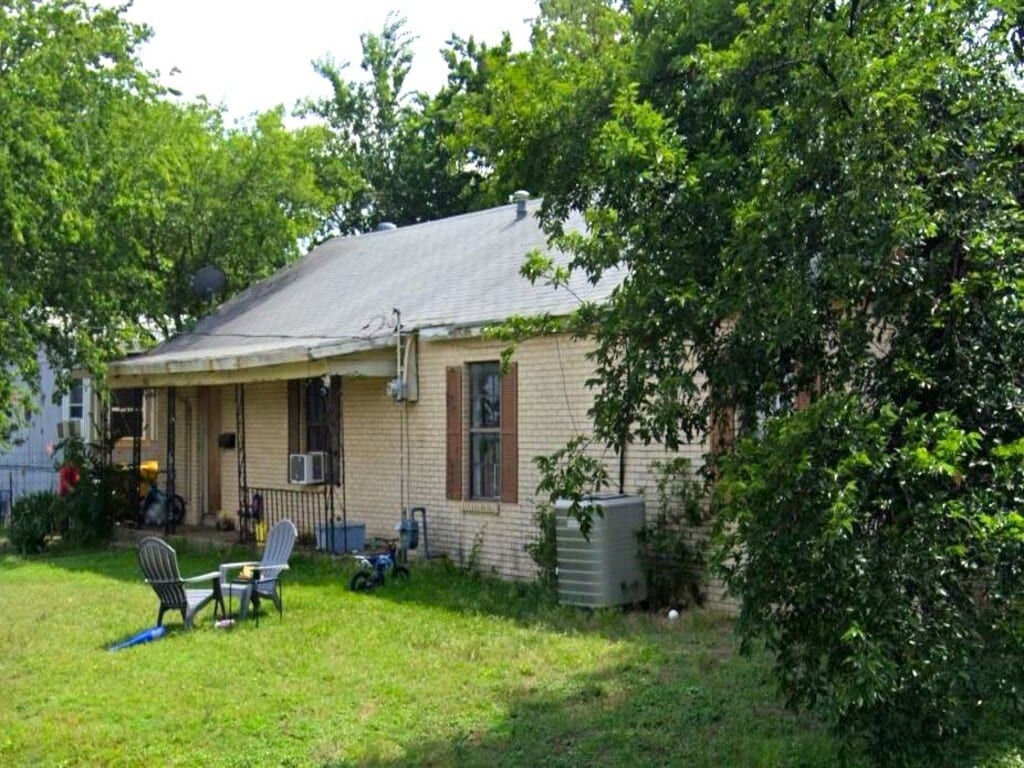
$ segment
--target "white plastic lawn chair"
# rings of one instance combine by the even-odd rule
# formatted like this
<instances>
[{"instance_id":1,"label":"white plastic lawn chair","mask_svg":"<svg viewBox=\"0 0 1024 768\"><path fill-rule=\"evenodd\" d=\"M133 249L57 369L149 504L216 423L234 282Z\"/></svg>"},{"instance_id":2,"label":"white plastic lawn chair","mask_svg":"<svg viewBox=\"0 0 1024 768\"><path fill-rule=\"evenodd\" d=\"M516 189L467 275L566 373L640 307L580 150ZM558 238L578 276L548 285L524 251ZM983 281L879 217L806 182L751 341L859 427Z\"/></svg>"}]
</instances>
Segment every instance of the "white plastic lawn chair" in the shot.
<instances>
[{"instance_id":1,"label":"white plastic lawn chair","mask_svg":"<svg viewBox=\"0 0 1024 768\"><path fill-rule=\"evenodd\" d=\"M289 567L288 562L297 537L297 528L291 520L284 519L274 524L267 537L262 560L227 563L220 565L220 587L222 594L232 599L238 597L240 605L239 616L241 621L247 618L250 602L257 612L261 598L266 598L272 601L279 613L283 616L281 576ZM244 569L249 569L248 578L239 578Z\"/></svg>"}]
</instances>

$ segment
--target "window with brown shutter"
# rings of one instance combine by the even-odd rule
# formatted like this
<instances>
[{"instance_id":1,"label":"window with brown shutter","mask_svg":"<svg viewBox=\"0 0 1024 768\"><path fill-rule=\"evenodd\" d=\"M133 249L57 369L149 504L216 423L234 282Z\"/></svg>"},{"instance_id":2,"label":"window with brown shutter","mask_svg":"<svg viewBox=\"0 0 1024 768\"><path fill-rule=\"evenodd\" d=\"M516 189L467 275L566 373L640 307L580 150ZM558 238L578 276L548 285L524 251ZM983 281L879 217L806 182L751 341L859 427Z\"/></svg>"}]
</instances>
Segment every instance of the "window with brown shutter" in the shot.
<instances>
[{"instance_id":1,"label":"window with brown shutter","mask_svg":"<svg viewBox=\"0 0 1024 768\"><path fill-rule=\"evenodd\" d=\"M301 415L301 402L302 382L298 380L289 380L288 385L288 451L290 455L302 452L301 439L302 422Z\"/></svg>"},{"instance_id":2,"label":"window with brown shutter","mask_svg":"<svg viewBox=\"0 0 1024 768\"><path fill-rule=\"evenodd\" d=\"M499 361L472 362L465 367L468 384L468 405L463 406L463 367L449 367L446 372L446 498L451 500L472 499L501 501L507 503L518 503L518 370L515 362L502 374ZM469 448L468 461L463 465L463 444ZM468 481L464 490L464 472L468 469Z\"/></svg>"},{"instance_id":3,"label":"window with brown shutter","mask_svg":"<svg viewBox=\"0 0 1024 768\"><path fill-rule=\"evenodd\" d=\"M331 376L328 385L319 377L288 381L288 454L321 451L327 453L330 459L325 475L326 481L340 484L341 428L341 405L342 389L340 376Z\"/></svg>"},{"instance_id":4,"label":"window with brown shutter","mask_svg":"<svg viewBox=\"0 0 1024 768\"><path fill-rule=\"evenodd\" d=\"M481 362L468 364L469 384L469 410L468 433L469 459L469 499L500 499L502 455L501 435L503 405L500 364L496 362Z\"/></svg>"},{"instance_id":5,"label":"window with brown shutter","mask_svg":"<svg viewBox=\"0 0 1024 768\"><path fill-rule=\"evenodd\" d=\"M343 400L342 377L334 374L330 379L330 388L328 398L328 425L329 435L330 475L327 480L336 485L340 485L342 481L341 469L342 441L342 426Z\"/></svg>"}]
</instances>

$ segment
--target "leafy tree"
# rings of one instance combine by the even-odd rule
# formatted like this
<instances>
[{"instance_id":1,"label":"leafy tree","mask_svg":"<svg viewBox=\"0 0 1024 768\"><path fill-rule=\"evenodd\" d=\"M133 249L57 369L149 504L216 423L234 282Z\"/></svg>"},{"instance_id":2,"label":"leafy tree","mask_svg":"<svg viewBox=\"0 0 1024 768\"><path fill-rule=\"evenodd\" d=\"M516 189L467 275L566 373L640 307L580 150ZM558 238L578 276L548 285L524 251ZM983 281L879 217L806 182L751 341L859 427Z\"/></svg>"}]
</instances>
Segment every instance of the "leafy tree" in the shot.
<instances>
[{"instance_id":1,"label":"leafy tree","mask_svg":"<svg viewBox=\"0 0 1024 768\"><path fill-rule=\"evenodd\" d=\"M817 709L842 733L866 737L879 760L897 760L968 728L986 708L1020 700L1024 531L1021 517L1024 341L1024 94L1020 43L1024 22L1019 3L821 2L724 3L651 0L617 11L600 3L545 3L530 56L510 63L503 82L522 77L543 86L499 101L505 115L480 126L516 125L508 171L533 169L554 241L574 254L573 267L595 278L611 267L626 266L627 278L606 305L581 307L576 327L596 340L596 434L619 449L632 439L675 445L710 435L720 448L736 438L734 457L717 461L720 561L730 585L743 599L740 629L747 641L762 637L777 654L777 676L792 703ZM563 236L557 223L572 206L587 212L588 235ZM535 258L528 269L533 277L564 278ZM599 18L613 34L589 36Z\"/></svg>"},{"instance_id":2,"label":"leafy tree","mask_svg":"<svg viewBox=\"0 0 1024 768\"><path fill-rule=\"evenodd\" d=\"M331 84L331 97L308 101L303 112L323 119L332 131L332 151L334 157L356 183L352 196L339 207L329 228L335 232L349 233L369 230L382 221L405 224L392 198L395 186L393 180L401 127L414 113L403 87L413 59L411 34L406 30L404 18L389 15L381 34L365 33L360 36L363 53L361 67L369 76L369 81L360 82L350 81L344 77L348 62L339 63L328 57L314 63L315 70Z\"/></svg>"},{"instance_id":3,"label":"leafy tree","mask_svg":"<svg viewBox=\"0 0 1024 768\"><path fill-rule=\"evenodd\" d=\"M453 36L442 51L449 68L448 82L435 95L417 94L415 100L416 108L402 125L394 177L400 181L393 193L397 204L414 221L431 220L507 202L509 191L492 185L492 169L480 159L485 155L473 143L464 141L471 133L460 129L461 120L468 113L466 103L485 96L491 89L492 79L508 59L511 49L511 38L506 33L499 44L492 46L469 39Z\"/></svg>"},{"instance_id":4,"label":"leafy tree","mask_svg":"<svg viewBox=\"0 0 1024 768\"><path fill-rule=\"evenodd\" d=\"M162 100L164 94L137 62L135 50L149 30L126 23L119 9L92 8L78 0L12 0L0 6L0 255L4 279L0 296L0 444L38 395L40 350L64 379L74 367L100 375L105 360L187 326L205 309L190 287L193 274L207 263L226 270L229 295L293 259L319 228L347 187L336 182L328 195L318 182L337 167L326 151L326 131L321 126L286 131L279 111L258 116L251 125L225 130L220 112L203 104L180 106Z\"/></svg>"},{"instance_id":5,"label":"leafy tree","mask_svg":"<svg viewBox=\"0 0 1024 768\"><path fill-rule=\"evenodd\" d=\"M155 91L137 64L133 51L148 32L123 21L116 10L90 9L81 3L9 0L0 7L0 269L4 277L0 301L0 441L22 415L30 392L38 388L38 351L43 348L56 368L65 370L77 362L90 367L133 336L133 326L118 309L118 295L109 289L111 278L134 270L110 244L103 222L103 169L115 151L110 126Z\"/></svg>"},{"instance_id":6,"label":"leafy tree","mask_svg":"<svg viewBox=\"0 0 1024 768\"><path fill-rule=\"evenodd\" d=\"M369 231L384 221L400 225L436 219L493 204L498 200L486 182L490 169L477 162L479 155L459 139L470 134L458 130L467 98L487 92L491 73L508 57L512 42L506 34L499 45L491 47L455 36L442 52L450 68L447 85L434 95L405 92L405 81L413 62L412 40L403 18L390 15L380 34L363 33L361 67L369 79L360 81L345 79L346 64L324 59L315 63L316 71L331 83L331 97L307 101L302 114L320 117L331 130L330 157L335 163L320 179L324 189L341 188L349 192L340 196L335 215L320 235Z\"/></svg>"},{"instance_id":7,"label":"leafy tree","mask_svg":"<svg viewBox=\"0 0 1024 768\"><path fill-rule=\"evenodd\" d=\"M257 115L251 125L225 129L220 111L201 103L182 107L163 101L144 105L119 127L121 156L117 157L118 187L133 189L133 194L111 203L122 250L136 254L145 276L136 286L124 285L126 295L134 296L137 316L166 336L187 326L206 309L207 300L196 295L190 280L203 265L216 265L227 274L227 289L216 298L220 301L298 257L302 241L308 242L332 210L335 200L320 188L317 175L327 137L323 127L306 127L291 132L284 127L280 110Z\"/></svg>"},{"instance_id":8,"label":"leafy tree","mask_svg":"<svg viewBox=\"0 0 1024 768\"><path fill-rule=\"evenodd\" d=\"M592 160L588 138L609 114L609 106L618 90L628 82L628 65L632 56L632 36L628 18L599 0L543 0L531 36L531 51L527 54L512 54L509 39L494 49L455 39L449 53L450 81L461 86L451 95L454 132L448 142L484 172L480 187L489 202L500 202L518 188L549 197L549 206L556 205L562 210L573 202L575 180Z\"/></svg>"}]
</instances>

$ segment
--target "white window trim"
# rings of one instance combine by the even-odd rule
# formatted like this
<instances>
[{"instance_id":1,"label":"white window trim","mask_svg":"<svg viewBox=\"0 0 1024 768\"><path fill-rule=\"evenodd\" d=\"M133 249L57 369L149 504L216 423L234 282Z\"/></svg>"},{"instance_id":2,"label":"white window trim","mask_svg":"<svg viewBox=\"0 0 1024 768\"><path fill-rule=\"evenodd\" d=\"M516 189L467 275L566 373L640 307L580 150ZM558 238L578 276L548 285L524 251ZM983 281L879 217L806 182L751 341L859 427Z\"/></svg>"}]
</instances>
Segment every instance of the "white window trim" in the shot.
<instances>
[{"instance_id":1,"label":"white window trim","mask_svg":"<svg viewBox=\"0 0 1024 768\"><path fill-rule=\"evenodd\" d=\"M70 392L64 394L62 398L61 408L62 420L67 421L79 421L79 433L83 439L89 439L91 436L91 414L90 410L91 396L91 388L89 379L79 379L82 386L82 403L81 401L82 415L78 417L71 416L71 396Z\"/></svg>"}]
</instances>

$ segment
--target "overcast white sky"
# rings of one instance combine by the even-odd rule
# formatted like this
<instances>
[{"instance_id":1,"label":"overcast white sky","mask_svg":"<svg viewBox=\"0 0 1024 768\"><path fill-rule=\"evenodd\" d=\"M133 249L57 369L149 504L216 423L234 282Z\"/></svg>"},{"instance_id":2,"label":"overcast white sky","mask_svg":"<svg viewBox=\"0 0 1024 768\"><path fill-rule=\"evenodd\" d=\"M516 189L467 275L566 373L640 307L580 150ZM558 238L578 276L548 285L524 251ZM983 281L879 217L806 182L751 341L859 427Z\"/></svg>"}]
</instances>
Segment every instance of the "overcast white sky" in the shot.
<instances>
[{"instance_id":1,"label":"overcast white sky","mask_svg":"<svg viewBox=\"0 0 1024 768\"><path fill-rule=\"evenodd\" d=\"M495 45L503 30L511 33L515 50L528 48L529 20L537 15L536 0L231 0L135 0L126 17L135 22L144 22L154 29L153 38L139 51L145 68L161 72L161 81L191 99L204 94L213 104L224 104L232 118L239 118L283 104L288 112L301 97L327 95L326 81L312 71L311 61L329 54L339 61L348 61L351 80L362 80L360 34L369 31L379 33L390 10L407 18L407 29L418 38L413 45L416 54L406 85L408 90L434 92L445 83L446 68L438 52L453 33ZM119 0L104 0L110 6Z\"/></svg>"}]
</instances>

